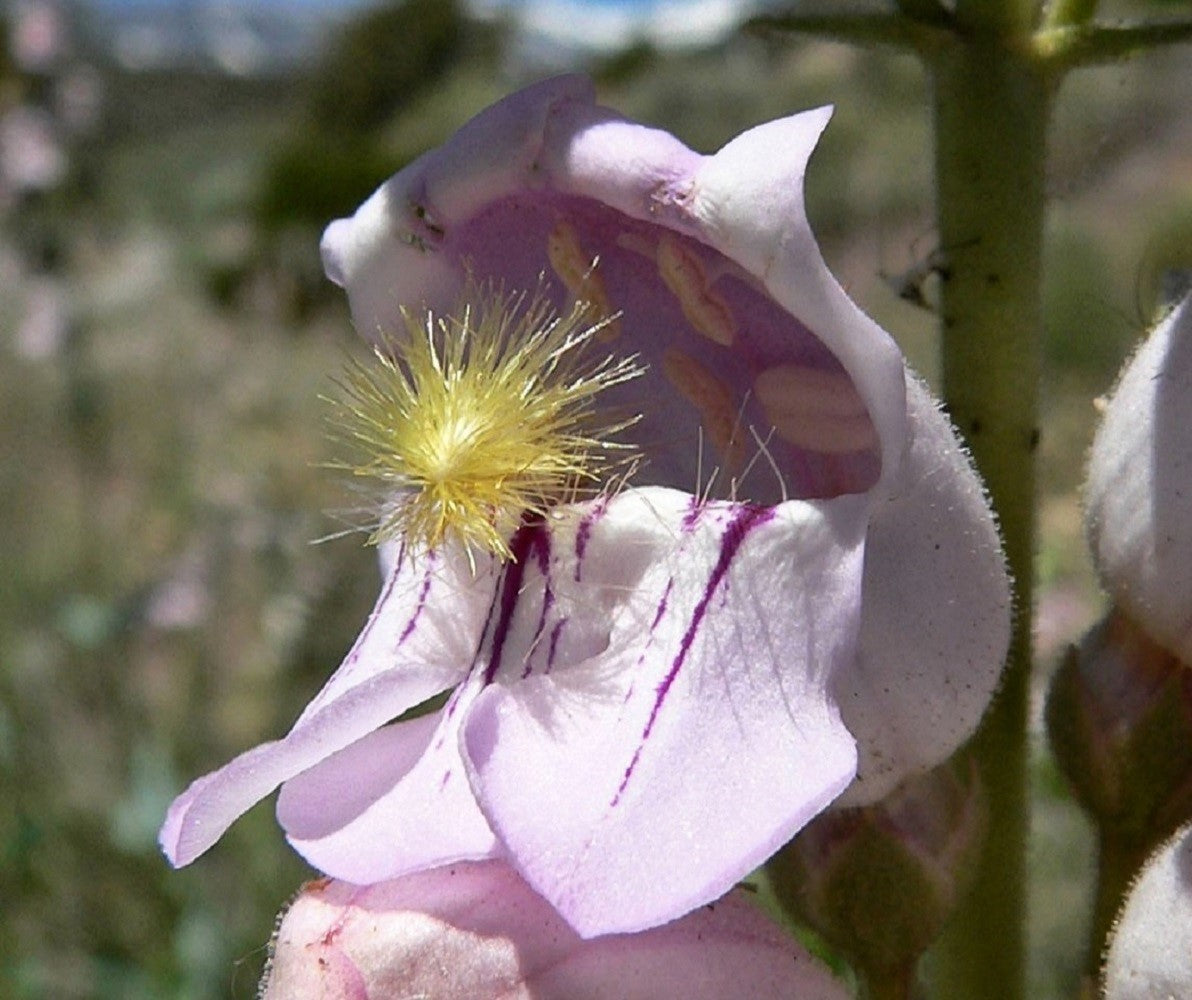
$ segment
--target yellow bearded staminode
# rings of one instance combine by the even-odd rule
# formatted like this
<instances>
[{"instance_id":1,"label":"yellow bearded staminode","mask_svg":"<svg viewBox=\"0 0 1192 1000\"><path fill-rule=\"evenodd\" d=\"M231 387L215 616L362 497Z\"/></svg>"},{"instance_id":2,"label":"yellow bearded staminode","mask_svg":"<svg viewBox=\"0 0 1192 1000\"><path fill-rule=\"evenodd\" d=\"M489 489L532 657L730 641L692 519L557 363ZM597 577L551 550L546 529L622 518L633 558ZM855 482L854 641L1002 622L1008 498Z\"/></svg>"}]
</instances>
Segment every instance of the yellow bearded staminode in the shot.
<instances>
[{"instance_id":1,"label":"yellow bearded staminode","mask_svg":"<svg viewBox=\"0 0 1192 1000\"><path fill-rule=\"evenodd\" d=\"M462 543L471 558L480 551L512 559L508 539L522 519L606 487L612 469L631 460L627 447L612 438L637 418L600 418L594 399L600 391L638 376L642 370L634 357L591 359L594 337L610 319L591 323L591 309L581 302L567 315L558 315L542 297L469 286L464 305L453 317L403 311L404 336L385 343L368 362L351 362L341 384L346 398L334 402L336 426L360 453L361 462L344 466L355 475L380 481L387 499L369 541L401 540L416 547L434 548L449 540Z\"/></svg>"}]
</instances>

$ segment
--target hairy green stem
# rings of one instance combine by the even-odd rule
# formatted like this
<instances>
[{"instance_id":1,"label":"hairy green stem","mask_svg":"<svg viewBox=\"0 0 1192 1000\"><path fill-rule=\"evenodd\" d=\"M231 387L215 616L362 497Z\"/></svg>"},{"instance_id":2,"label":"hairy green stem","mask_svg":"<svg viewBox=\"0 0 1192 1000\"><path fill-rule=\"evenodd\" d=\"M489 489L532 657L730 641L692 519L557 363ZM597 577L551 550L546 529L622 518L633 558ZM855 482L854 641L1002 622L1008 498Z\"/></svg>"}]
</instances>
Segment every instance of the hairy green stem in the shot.
<instances>
[{"instance_id":1,"label":"hairy green stem","mask_svg":"<svg viewBox=\"0 0 1192 1000\"><path fill-rule=\"evenodd\" d=\"M973 1000L1019 1000L1025 993L1025 856L1028 821L1026 773L1035 497L1034 451L1038 443L1037 417L1041 353L1041 258L1045 203L1045 149L1052 86L1025 46L1014 44L1003 22L995 30L967 32L932 61L940 267L944 397L951 414L970 447L998 513L1015 590L1015 617L1011 655L1000 691L971 746L991 805L988 842L972 891L947 930L937 953L935 995ZM992 17L992 5L984 4L980 14Z\"/></svg>"}]
</instances>

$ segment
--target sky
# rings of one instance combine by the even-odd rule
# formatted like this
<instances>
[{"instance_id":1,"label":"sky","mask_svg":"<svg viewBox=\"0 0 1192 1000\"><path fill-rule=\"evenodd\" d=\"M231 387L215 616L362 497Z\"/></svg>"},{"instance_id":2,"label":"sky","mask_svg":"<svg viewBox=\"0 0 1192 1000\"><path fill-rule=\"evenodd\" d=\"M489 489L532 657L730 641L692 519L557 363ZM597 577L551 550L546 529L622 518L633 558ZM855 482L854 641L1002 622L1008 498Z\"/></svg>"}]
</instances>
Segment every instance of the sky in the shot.
<instances>
[{"instance_id":1,"label":"sky","mask_svg":"<svg viewBox=\"0 0 1192 1000\"><path fill-rule=\"evenodd\" d=\"M660 47L699 45L723 35L759 4L755 0L462 0L480 15L515 10L523 26L531 33L554 42L600 50L617 49L642 38ZM219 6L231 11L248 8L269 8L307 13L336 12L362 6L378 0L83 0L99 8L115 9Z\"/></svg>"},{"instance_id":2,"label":"sky","mask_svg":"<svg viewBox=\"0 0 1192 1000\"><path fill-rule=\"evenodd\" d=\"M561 41L581 42L587 47L602 49L618 48L642 38L662 47L697 45L723 34L742 19L745 12L755 5L748 0L469 0L473 7L480 10L510 7L518 10L526 28Z\"/></svg>"}]
</instances>

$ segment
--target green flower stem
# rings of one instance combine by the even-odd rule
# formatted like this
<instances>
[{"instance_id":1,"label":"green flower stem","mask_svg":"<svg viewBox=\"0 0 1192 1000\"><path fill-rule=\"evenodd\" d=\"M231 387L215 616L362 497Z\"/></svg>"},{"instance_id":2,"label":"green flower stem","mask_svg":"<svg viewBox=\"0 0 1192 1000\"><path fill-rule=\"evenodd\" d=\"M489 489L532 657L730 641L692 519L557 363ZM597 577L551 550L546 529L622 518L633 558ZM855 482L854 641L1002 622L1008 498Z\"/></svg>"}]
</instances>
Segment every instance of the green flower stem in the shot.
<instances>
[{"instance_id":1,"label":"green flower stem","mask_svg":"<svg viewBox=\"0 0 1192 1000\"><path fill-rule=\"evenodd\" d=\"M969 40L998 37L1007 38L1025 38L1034 29L1041 5L1038 0L955 0L954 15L962 37Z\"/></svg>"},{"instance_id":2,"label":"green flower stem","mask_svg":"<svg viewBox=\"0 0 1192 1000\"><path fill-rule=\"evenodd\" d=\"M918 23L946 26L951 25L952 15L948 8L939 0L894 0L896 8L905 18Z\"/></svg>"},{"instance_id":3,"label":"green flower stem","mask_svg":"<svg viewBox=\"0 0 1192 1000\"><path fill-rule=\"evenodd\" d=\"M936 996L981 1000L1019 1000L1025 993L1025 856L1028 819L1026 788L1027 728L1034 540L1035 452L1041 353L1041 258L1045 203L1045 149L1052 85L1027 47L995 31L966 33L932 59L938 224L941 256L941 311L944 396L952 417L967 440L998 512L1015 589L1015 622L1011 656L1001 689L972 744L991 807L988 843L972 890L946 932L938 952Z\"/></svg>"}]
</instances>

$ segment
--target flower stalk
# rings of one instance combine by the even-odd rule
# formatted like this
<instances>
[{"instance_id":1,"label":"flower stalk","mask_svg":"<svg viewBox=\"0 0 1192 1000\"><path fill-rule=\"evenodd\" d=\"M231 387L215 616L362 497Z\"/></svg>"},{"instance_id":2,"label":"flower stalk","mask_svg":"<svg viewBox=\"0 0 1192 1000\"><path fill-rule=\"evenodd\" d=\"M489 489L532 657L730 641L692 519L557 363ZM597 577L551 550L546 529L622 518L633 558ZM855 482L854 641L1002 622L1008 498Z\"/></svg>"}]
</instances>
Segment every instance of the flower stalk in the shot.
<instances>
[{"instance_id":1,"label":"flower stalk","mask_svg":"<svg viewBox=\"0 0 1192 1000\"><path fill-rule=\"evenodd\" d=\"M942 257L941 324L944 398L984 477L999 516L1010 571L1015 583L1015 623L1009 664L1000 691L972 745L989 796L991 820L988 843L971 897L946 933L938 966L937 995L1012 1000L1025 990L1025 849L1028 825L1026 786L1027 732L1034 538L1035 468L1042 331L1041 302L1041 255L1044 223L1046 134L1052 90L1051 77L1002 34L991 32L962 39L938 53L931 67L933 79L938 227Z\"/></svg>"}]
</instances>

